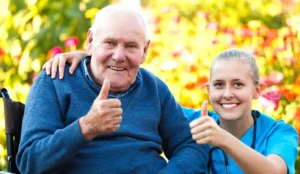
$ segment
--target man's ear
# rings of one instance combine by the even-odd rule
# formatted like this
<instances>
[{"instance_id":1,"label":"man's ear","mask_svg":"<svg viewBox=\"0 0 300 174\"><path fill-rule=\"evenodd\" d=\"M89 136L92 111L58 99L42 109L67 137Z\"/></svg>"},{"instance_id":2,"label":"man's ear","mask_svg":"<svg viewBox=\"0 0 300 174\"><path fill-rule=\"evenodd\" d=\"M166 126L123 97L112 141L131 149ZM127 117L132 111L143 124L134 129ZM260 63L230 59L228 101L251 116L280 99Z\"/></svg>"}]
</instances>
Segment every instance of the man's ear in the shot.
<instances>
[{"instance_id":1,"label":"man's ear","mask_svg":"<svg viewBox=\"0 0 300 174\"><path fill-rule=\"evenodd\" d=\"M88 30L86 42L87 46L86 44L86 48L88 55L92 56L90 55L92 55L93 41L93 33L91 28Z\"/></svg>"},{"instance_id":2,"label":"man's ear","mask_svg":"<svg viewBox=\"0 0 300 174\"><path fill-rule=\"evenodd\" d=\"M145 61L149 47L150 43L150 39L149 42L148 40L144 47L143 52L143 57L140 64L143 64Z\"/></svg>"}]
</instances>

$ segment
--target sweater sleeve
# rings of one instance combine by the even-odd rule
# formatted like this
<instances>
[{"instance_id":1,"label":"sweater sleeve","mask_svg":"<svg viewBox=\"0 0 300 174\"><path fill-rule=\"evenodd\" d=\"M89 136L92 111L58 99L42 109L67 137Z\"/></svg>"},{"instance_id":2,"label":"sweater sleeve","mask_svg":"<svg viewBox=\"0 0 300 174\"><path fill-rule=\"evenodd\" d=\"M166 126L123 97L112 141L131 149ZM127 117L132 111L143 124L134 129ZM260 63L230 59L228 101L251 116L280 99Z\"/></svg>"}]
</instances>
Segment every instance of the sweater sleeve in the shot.
<instances>
[{"instance_id":1,"label":"sweater sleeve","mask_svg":"<svg viewBox=\"0 0 300 174\"><path fill-rule=\"evenodd\" d=\"M30 91L27 100L23 119L21 140L16 160L17 165L21 173L58 173L61 168L71 159L75 156L79 149L86 144L86 141L81 133L78 120L75 121L67 126L64 125L63 116L57 95L51 80L47 80L43 72L36 80Z\"/></svg>"},{"instance_id":2,"label":"sweater sleeve","mask_svg":"<svg viewBox=\"0 0 300 174\"><path fill-rule=\"evenodd\" d=\"M268 139L267 150L266 156L272 154L276 154L282 157L285 162L287 166L288 172L290 174L294 174L295 172L295 162L297 157L298 151L298 135L296 131L292 126L281 121L278 124L278 125L274 131L270 136Z\"/></svg>"},{"instance_id":3,"label":"sweater sleeve","mask_svg":"<svg viewBox=\"0 0 300 174\"><path fill-rule=\"evenodd\" d=\"M161 120L159 129L163 142L162 146L165 154L169 161L166 167L161 170L160 173L170 173L174 174L179 173L203 173L205 172L208 156L207 156L209 149L207 145L199 145L192 139L190 130L189 125L189 120L185 116L182 110L180 105L176 102L172 94L168 91L162 104L161 115Z\"/></svg>"}]
</instances>

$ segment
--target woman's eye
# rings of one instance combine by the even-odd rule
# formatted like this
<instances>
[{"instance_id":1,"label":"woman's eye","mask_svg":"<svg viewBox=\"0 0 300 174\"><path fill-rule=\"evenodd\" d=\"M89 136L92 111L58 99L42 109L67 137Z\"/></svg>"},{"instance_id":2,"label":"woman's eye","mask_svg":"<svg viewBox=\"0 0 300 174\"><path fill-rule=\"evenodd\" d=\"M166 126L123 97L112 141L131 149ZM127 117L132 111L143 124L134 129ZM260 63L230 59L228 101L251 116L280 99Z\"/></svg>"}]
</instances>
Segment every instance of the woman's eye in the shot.
<instances>
[{"instance_id":1,"label":"woman's eye","mask_svg":"<svg viewBox=\"0 0 300 174\"><path fill-rule=\"evenodd\" d=\"M237 87L242 87L244 85L241 83L235 83L234 86Z\"/></svg>"},{"instance_id":2,"label":"woman's eye","mask_svg":"<svg viewBox=\"0 0 300 174\"><path fill-rule=\"evenodd\" d=\"M222 87L224 85L221 83L215 83L214 86L217 87Z\"/></svg>"}]
</instances>

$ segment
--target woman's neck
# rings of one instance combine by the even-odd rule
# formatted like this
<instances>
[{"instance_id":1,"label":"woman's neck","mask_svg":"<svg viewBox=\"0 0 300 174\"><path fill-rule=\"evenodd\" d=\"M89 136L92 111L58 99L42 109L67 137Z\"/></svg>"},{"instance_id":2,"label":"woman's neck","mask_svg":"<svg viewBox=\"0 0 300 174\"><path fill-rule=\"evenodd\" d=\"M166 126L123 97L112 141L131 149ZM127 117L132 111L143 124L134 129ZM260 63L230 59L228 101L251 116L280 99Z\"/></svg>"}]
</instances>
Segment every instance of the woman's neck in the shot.
<instances>
[{"instance_id":1,"label":"woman's neck","mask_svg":"<svg viewBox=\"0 0 300 174\"><path fill-rule=\"evenodd\" d=\"M241 138L253 124L254 122L253 118L250 114L250 116L243 117L237 120L231 121L223 120L220 116L220 126L225 130L235 136L236 138L241 139Z\"/></svg>"}]
</instances>

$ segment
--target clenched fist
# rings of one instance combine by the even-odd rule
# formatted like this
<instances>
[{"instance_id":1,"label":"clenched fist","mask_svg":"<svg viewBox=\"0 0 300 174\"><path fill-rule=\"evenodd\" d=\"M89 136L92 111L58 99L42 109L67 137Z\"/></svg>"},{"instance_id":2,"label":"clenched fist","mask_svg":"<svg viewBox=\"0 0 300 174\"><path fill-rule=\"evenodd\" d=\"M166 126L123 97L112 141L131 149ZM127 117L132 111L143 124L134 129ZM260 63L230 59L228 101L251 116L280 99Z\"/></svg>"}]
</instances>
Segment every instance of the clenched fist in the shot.
<instances>
[{"instance_id":1,"label":"clenched fist","mask_svg":"<svg viewBox=\"0 0 300 174\"><path fill-rule=\"evenodd\" d=\"M79 119L80 128L83 135L87 140L90 140L97 136L100 133L110 133L115 131L119 129L120 128L120 124L122 120L122 112L121 104L120 100L116 99L107 99L110 87L110 82L106 79L105 79L102 86L100 93L96 99L95 99L93 104L87 115L86 115Z\"/></svg>"}]
</instances>

